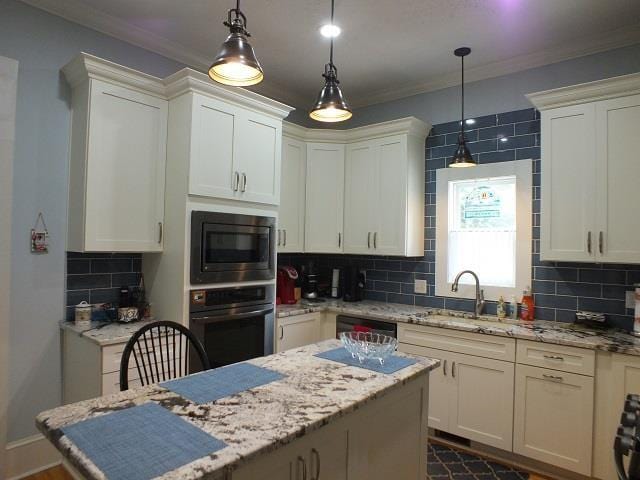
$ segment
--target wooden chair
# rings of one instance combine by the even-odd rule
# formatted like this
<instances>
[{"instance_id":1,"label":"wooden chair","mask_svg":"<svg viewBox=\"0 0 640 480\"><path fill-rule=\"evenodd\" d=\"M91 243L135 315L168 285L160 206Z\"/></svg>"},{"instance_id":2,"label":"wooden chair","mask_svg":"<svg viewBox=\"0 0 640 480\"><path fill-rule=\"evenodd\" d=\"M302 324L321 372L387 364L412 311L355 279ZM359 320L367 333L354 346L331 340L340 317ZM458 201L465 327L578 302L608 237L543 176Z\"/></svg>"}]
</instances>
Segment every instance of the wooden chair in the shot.
<instances>
[{"instance_id":1,"label":"wooden chair","mask_svg":"<svg viewBox=\"0 0 640 480\"><path fill-rule=\"evenodd\" d=\"M124 391L129 389L129 369L131 355L133 357L141 385L147 385L184 376L189 374L189 367L190 357L198 359L203 370L208 370L210 366L208 358L202 344L188 328L175 322L167 321L157 321L144 326L133 335L126 345L121 359L120 372L120 390Z\"/></svg>"}]
</instances>

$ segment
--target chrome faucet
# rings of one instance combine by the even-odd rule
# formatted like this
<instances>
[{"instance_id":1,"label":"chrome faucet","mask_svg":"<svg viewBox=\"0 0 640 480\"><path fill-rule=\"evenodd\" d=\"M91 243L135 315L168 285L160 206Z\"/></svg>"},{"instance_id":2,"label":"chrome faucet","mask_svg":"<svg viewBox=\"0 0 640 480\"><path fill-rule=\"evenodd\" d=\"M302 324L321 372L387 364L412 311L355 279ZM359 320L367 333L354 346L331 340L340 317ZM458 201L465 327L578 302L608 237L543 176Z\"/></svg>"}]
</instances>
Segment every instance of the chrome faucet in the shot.
<instances>
[{"instance_id":1,"label":"chrome faucet","mask_svg":"<svg viewBox=\"0 0 640 480\"><path fill-rule=\"evenodd\" d=\"M480 285L478 276L473 271L469 270L464 270L458 273L451 288L451 292L457 292L459 280L462 275L466 273L470 274L474 277L475 281L476 294L475 303L475 310L473 318L477 318L481 314L483 310L485 305L484 294L482 289L480 289Z\"/></svg>"}]
</instances>

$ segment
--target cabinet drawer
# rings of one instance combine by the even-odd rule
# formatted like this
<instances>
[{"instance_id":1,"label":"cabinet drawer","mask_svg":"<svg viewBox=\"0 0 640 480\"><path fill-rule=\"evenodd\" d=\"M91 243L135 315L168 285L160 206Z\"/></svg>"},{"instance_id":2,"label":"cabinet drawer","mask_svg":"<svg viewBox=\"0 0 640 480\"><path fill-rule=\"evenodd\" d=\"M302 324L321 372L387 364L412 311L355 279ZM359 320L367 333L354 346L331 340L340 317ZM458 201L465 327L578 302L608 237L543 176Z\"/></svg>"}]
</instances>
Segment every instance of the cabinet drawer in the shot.
<instances>
[{"instance_id":1,"label":"cabinet drawer","mask_svg":"<svg viewBox=\"0 0 640 480\"><path fill-rule=\"evenodd\" d=\"M517 340L517 363L546 368L585 375L594 376L595 364L595 351L580 348L554 345L531 341L521 340Z\"/></svg>"},{"instance_id":2,"label":"cabinet drawer","mask_svg":"<svg viewBox=\"0 0 640 480\"><path fill-rule=\"evenodd\" d=\"M102 367L102 373L118 372L120 369L121 358L126 345L125 343L106 346L103 348ZM163 336L161 345L157 337L153 342L149 341L148 346L150 358L154 359L154 347L156 356L160 362L161 354L162 354L162 360L166 363L169 359L173 359L173 344L167 349L165 337ZM135 368L133 353L130 357L129 368ZM143 355L147 356L147 350L142 342L142 350ZM177 348L176 358L180 353L179 346L176 339L176 350ZM171 335L168 341L172 341ZM139 353L137 347L135 352ZM181 356L184 358L184 351ZM183 350L184 348L184 340L183 342Z\"/></svg>"},{"instance_id":3,"label":"cabinet drawer","mask_svg":"<svg viewBox=\"0 0 640 480\"><path fill-rule=\"evenodd\" d=\"M515 361L515 339L459 331L411 324L398 324L398 341L404 343L471 355L513 362Z\"/></svg>"},{"instance_id":4,"label":"cabinet drawer","mask_svg":"<svg viewBox=\"0 0 640 480\"><path fill-rule=\"evenodd\" d=\"M115 344L106 346L102 349L102 373L118 372L120 369L120 365L121 359L126 343L119 344Z\"/></svg>"}]
</instances>

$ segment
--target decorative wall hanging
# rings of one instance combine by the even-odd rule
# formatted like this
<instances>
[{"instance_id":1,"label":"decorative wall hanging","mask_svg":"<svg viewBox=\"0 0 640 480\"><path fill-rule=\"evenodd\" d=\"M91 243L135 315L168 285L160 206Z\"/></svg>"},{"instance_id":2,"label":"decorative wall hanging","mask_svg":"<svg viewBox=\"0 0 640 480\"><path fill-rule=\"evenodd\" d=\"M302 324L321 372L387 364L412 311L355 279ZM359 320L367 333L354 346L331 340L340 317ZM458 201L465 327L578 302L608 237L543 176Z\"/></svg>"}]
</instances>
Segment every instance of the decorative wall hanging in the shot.
<instances>
[{"instance_id":1,"label":"decorative wall hanging","mask_svg":"<svg viewBox=\"0 0 640 480\"><path fill-rule=\"evenodd\" d=\"M31 230L31 252L37 254L46 254L49 250L49 235L42 212L39 212L34 226Z\"/></svg>"}]
</instances>

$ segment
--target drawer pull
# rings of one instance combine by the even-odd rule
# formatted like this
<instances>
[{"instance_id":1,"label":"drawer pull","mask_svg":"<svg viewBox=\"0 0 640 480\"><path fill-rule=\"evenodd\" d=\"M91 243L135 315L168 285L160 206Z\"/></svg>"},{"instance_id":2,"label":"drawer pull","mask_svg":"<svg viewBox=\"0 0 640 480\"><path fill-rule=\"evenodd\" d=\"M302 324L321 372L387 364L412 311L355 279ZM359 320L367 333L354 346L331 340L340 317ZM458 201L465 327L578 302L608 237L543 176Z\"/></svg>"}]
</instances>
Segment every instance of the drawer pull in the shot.
<instances>
[{"instance_id":1,"label":"drawer pull","mask_svg":"<svg viewBox=\"0 0 640 480\"><path fill-rule=\"evenodd\" d=\"M542 376L546 379L554 381L559 382L563 381L563 377L554 375L546 374L542 374Z\"/></svg>"},{"instance_id":2,"label":"drawer pull","mask_svg":"<svg viewBox=\"0 0 640 480\"><path fill-rule=\"evenodd\" d=\"M443 361L443 372L444 376L447 376L447 361L445 358Z\"/></svg>"},{"instance_id":3,"label":"drawer pull","mask_svg":"<svg viewBox=\"0 0 640 480\"><path fill-rule=\"evenodd\" d=\"M456 366L456 362L454 362L452 363L451 374L454 379L456 376L456 372L455 368Z\"/></svg>"},{"instance_id":4,"label":"drawer pull","mask_svg":"<svg viewBox=\"0 0 640 480\"><path fill-rule=\"evenodd\" d=\"M556 355L550 355L544 354L543 357L550 360L564 361L564 357Z\"/></svg>"},{"instance_id":5,"label":"drawer pull","mask_svg":"<svg viewBox=\"0 0 640 480\"><path fill-rule=\"evenodd\" d=\"M320 455L318 451L314 448L312 448L311 452L316 458L316 468L315 477L311 477L313 478L310 480L320 480L320 467L321 469L320 460Z\"/></svg>"}]
</instances>

